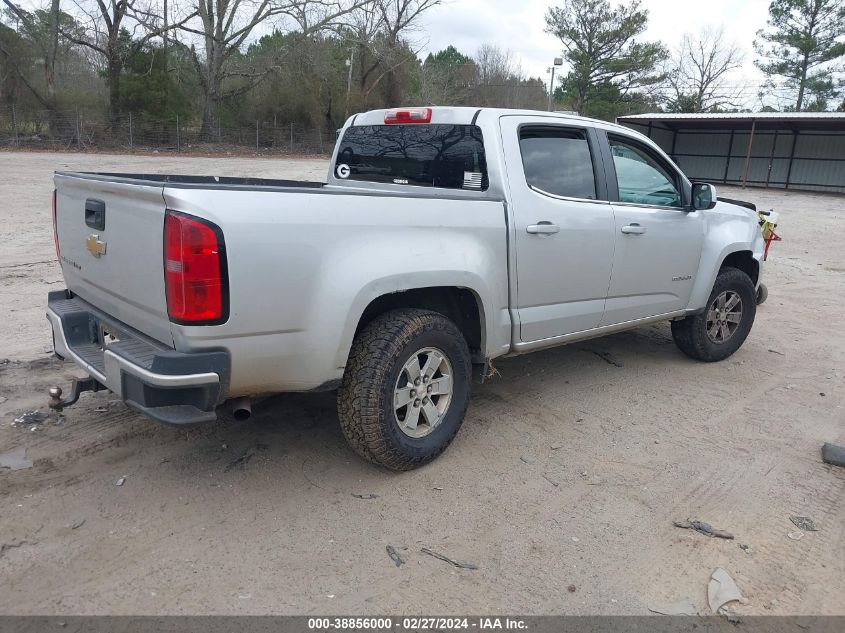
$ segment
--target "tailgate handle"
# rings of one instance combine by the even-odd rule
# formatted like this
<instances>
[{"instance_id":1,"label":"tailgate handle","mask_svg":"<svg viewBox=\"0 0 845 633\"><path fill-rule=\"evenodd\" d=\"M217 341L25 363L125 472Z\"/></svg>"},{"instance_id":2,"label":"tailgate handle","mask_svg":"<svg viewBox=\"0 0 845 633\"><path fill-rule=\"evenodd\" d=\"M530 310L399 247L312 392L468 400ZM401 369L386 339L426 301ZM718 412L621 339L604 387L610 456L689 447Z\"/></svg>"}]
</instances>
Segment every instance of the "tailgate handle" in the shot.
<instances>
[{"instance_id":1,"label":"tailgate handle","mask_svg":"<svg viewBox=\"0 0 845 633\"><path fill-rule=\"evenodd\" d=\"M105 204L103 201L94 199L88 199L85 203L85 222L87 226L93 229L103 231L105 230Z\"/></svg>"}]
</instances>

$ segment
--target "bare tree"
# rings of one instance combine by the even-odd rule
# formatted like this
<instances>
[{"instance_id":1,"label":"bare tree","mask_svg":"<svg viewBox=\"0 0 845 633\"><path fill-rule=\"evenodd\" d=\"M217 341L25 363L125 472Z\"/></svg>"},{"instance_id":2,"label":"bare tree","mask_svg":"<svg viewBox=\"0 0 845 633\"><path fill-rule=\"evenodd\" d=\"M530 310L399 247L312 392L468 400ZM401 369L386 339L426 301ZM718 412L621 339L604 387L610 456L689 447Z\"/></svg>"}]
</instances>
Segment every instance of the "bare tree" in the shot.
<instances>
[{"instance_id":1,"label":"bare tree","mask_svg":"<svg viewBox=\"0 0 845 633\"><path fill-rule=\"evenodd\" d=\"M327 28L339 26L341 17L372 0L194 0L199 24L195 27L191 24L182 25L181 30L201 36L202 58L193 46L193 59L204 94L201 135L206 139L211 138L214 125L219 119L219 111L224 100L253 88L271 71L273 61L263 68L235 68L230 62L235 54L239 53L258 25L274 23L294 26L290 29L304 37ZM227 79L238 77L242 81L236 86L225 86Z\"/></svg>"},{"instance_id":2,"label":"bare tree","mask_svg":"<svg viewBox=\"0 0 845 633\"><path fill-rule=\"evenodd\" d=\"M40 103L49 111L51 132L55 125L55 120L57 104L56 99L56 63L59 50L59 35L61 11L60 0L50 0L49 9L30 13L9 0L2 0L19 24L19 28L35 46L41 58L44 74L45 88L43 92L30 81L23 69L16 67L16 72L21 80ZM13 60L11 52L5 49L0 40L0 51L6 59Z\"/></svg>"},{"instance_id":3,"label":"bare tree","mask_svg":"<svg viewBox=\"0 0 845 633\"><path fill-rule=\"evenodd\" d=\"M109 111L113 125L120 108L120 79L127 60L141 51L152 40L182 26L196 15L195 11L172 23L159 13L159 9L153 0L73 0L87 31L86 37L81 38L65 33L72 41L93 51L102 58L109 95ZM168 8L165 1L164 12ZM123 36L128 32L129 38Z\"/></svg>"},{"instance_id":4,"label":"bare tree","mask_svg":"<svg viewBox=\"0 0 845 633\"><path fill-rule=\"evenodd\" d=\"M397 81L397 71L410 60L403 47L403 42L408 43L407 33L414 30L419 17L425 12L440 4L442 0L373 0L352 13L349 28L354 37L359 61L360 70L358 78L359 89L365 100L384 81L384 101L391 105L399 105L400 95L400 87Z\"/></svg>"},{"instance_id":5,"label":"bare tree","mask_svg":"<svg viewBox=\"0 0 845 633\"><path fill-rule=\"evenodd\" d=\"M484 43L479 48L474 59L476 71L476 82L471 105L518 108L541 108L545 100L545 85L540 79L530 79L525 76L519 63L514 61L512 52L489 43Z\"/></svg>"},{"instance_id":6,"label":"bare tree","mask_svg":"<svg viewBox=\"0 0 845 633\"><path fill-rule=\"evenodd\" d=\"M479 48L474 59L478 70L478 80L481 85L500 84L518 74L519 70L514 63L512 52L504 50L495 45L488 43L484 43Z\"/></svg>"},{"instance_id":7,"label":"bare tree","mask_svg":"<svg viewBox=\"0 0 845 633\"><path fill-rule=\"evenodd\" d=\"M736 44L725 42L724 30L707 28L697 36L688 33L684 35L680 45L669 61L666 75L668 87L668 110L676 112L713 112L728 108L735 108L741 106L744 87L733 82L730 77L731 72L741 67L743 62L743 53Z\"/></svg>"}]
</instances>

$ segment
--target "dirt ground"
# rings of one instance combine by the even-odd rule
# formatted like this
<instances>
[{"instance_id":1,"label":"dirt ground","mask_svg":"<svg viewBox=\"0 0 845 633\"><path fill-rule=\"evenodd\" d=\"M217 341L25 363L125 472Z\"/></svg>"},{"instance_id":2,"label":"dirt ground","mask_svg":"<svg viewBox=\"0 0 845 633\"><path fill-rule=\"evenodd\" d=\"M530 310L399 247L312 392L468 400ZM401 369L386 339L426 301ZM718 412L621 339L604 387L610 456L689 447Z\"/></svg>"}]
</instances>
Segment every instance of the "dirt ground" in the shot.
<instances>
[{"instance_id":1,"label":"dirt ground","mask_svg":"<svg viewBox=\"0 0 845 633\"><path fill-rule=\"evenodd\" d=\"M78 370L49 356L50 334L44 313L47 291L63 287L52 243L50 212L51 171L61 169L323 178L325 161L0 153L0 241L0 383L0 452L26 446L33 468L0 472L0 614L441 614L498 612L524 614L646 614L649 605L690 597L701 614L709 613L705 587L716 567L727 569L748 601L733 608L739 614L845 614L845 471L820 462L822 442L845 443L845 257L841 244L845 198L818 194L722 190L781 212L782 243L775 245L764 274L771 293L744 348L726 362L708 365L690 361L675 348L665 324L496 363L501 376L475 389L466 421L453 446L436 462L413 473L393 474L371 466L352 455L339 431L332 394L284 395L260 405L248 423L227 419L188 431L166 428L132 413L107 393L85 394L59 425L54 417L36 426L10 424L23 411L46 407L46 388L57 383L65 387ZM673 527L673 520L699 519L736 534L736 540L721 540ZM811 516L819 528L798 539L789 515ZM424 547L479 567L461 570L421 552ZM395 545L405 564L397 568L385 551Z\"/></svg>"}]
</instances>

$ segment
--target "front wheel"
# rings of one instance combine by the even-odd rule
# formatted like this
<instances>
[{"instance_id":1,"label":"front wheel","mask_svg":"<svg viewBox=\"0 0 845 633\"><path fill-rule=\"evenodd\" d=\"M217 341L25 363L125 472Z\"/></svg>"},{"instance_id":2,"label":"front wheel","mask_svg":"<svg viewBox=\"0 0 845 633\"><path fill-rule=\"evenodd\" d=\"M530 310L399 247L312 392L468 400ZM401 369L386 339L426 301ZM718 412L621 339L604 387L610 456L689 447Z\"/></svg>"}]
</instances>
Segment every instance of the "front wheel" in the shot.
<instances>
[{"instance_id":1,"label":"front wheel","mask_svg":"<svg viewBox=\"0 0 845 633\"><path fill-rule=\"evenodd\" d=\"M672 322L671 327L673 338L680 350L690 357L707 362L720 361L730 356L738 350L749 334L755 318L757 301L756 290L752 281L746 273L735 268L725 267L719 272L705 310L700 314Z\"/></svg>"},{"instance_id":2,"label":"front wheel","mask_svg":"<svg viewBox=\"0 0 845 633\"><path fill-rule=\"evenodd\" d=\"M393 470L409 470L430 462L446 449L460 428L469 402L471 363L468 347L460 331L453 322L439 313L416 309L393 310L377 317L361 331L354 341L337 399L338 413L343 433L354 450L364 458Z\"/></svg>"}]
</instances>

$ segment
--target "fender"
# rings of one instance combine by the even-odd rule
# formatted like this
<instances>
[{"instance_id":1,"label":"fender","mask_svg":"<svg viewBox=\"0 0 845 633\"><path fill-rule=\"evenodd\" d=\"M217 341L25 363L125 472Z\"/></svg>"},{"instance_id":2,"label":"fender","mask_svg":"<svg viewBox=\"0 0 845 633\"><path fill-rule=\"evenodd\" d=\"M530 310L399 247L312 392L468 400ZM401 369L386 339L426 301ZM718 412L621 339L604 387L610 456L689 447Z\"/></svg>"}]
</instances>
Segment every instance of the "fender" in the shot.
<instances>
[{"instance_id":1,"label":"fender","mask_svg":"<svg viewBox=\"0 0 845 633\"><path fill-rule=\"evenodd\" d=\"M750 252L753 258L760 264L763 256L764 244L763 238L756 221L749 222L750 212L733 204L719 202L716 207L707 212L707 225L698 272L687 309L688 314L697 313L704 309L722 264L729 255L739 252ZM762 276L762 265L759 273L757 283Z\"/></svg>"}]
</instances>

